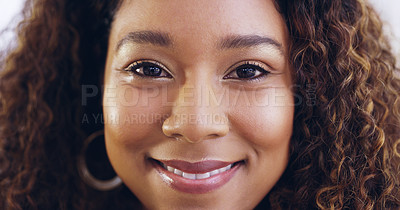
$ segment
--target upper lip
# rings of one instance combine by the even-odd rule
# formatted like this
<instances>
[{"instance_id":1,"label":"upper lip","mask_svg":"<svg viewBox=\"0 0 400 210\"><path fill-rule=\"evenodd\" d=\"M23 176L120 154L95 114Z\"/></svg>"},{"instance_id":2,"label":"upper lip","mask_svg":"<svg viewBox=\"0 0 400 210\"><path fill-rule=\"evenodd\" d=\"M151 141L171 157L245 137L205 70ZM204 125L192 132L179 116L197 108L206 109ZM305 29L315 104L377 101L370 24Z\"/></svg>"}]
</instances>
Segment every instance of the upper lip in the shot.
<instances>
[{"instance_id":1,"label":"upper lip","mask_svg":"<svg viewBox=\"0 0 400 210\"><path fill-rule=\"evenodd\" d=\"M180 170L184 172L190 173L194 173L196 174L209 172L229 165L234 163L236 162L228 162L213 160L208 160L197 162L192 163L190 162L179 160L156 160L166 165Z\"/></svg>"}]
</instances>

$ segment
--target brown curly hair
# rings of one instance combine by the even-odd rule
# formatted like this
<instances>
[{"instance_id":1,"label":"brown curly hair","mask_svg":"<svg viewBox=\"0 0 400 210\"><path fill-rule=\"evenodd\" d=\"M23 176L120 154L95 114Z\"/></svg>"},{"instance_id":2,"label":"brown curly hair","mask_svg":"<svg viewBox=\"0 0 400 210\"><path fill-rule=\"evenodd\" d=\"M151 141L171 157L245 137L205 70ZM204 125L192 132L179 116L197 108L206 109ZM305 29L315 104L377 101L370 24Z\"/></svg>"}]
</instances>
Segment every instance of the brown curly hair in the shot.
<instances>
[{"instance_id":1,"label":"brown curly hair","mask_svg":"<svg viewBox=\"0 0 400 210\"><path fill-rule=\"evenodd\" d=\"M289 165L280 180L257 208L264 209L371 209L400 208L400 84L394 58L387 40L382 31L382 23L371 7L364 0L289 0L276 2L276 6L286 21L291 39L290 58L296 80L296 101L294 127ZM85 185L79 177L76 162L86 136L96 130L101 129L103 125L98 122L82 123L82 115L101 113L101 94L82 103L82 86L87 85L100 86L105 62L110 25L121 0L94 0L90 1L68 0L32 0L27 2L23 13L26 19L18 25L18 46L1 62L0 89L0 209L139 209L140 204L133 194L124 186L108 192L97 191ZM102 171L105 177L110 172Z\"/></svg>"}]
</instances>

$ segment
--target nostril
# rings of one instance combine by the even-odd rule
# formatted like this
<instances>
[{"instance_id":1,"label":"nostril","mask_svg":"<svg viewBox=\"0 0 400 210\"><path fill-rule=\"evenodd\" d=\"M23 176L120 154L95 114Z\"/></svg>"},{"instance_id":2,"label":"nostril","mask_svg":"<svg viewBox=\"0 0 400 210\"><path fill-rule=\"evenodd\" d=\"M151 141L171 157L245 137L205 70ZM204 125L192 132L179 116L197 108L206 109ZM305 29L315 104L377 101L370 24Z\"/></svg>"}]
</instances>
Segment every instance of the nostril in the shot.
<instances>
[{"instance_id":1,"label":"nostril","mask_svg":"<svg viewBox=\"0 0 400 210\"><path fill-rule=\"evenodd\" d=\"M170 137L174 138L179 141L184 141L184 136L180 134L172 134Z\"/></svg>"},{"instance_id":2,"label":"nostril","mask_svg":"<svg viewBox=\"0 0 400 210\"><path fill-rule=\"evenodd\" d=\"M210 139L214 139L220 137L220 135L216 134L211 134L206 136L201 140Z\"/></svg>"}]
</instances>

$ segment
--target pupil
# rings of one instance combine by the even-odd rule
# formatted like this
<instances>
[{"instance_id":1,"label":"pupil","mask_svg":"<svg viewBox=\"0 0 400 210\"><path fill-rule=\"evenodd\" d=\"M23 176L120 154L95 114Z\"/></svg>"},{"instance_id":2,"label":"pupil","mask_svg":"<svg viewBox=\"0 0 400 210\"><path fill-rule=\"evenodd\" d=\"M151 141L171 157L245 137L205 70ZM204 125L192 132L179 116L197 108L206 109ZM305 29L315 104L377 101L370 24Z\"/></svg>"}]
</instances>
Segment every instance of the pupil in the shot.
<instances>
[{"instance_id":1,"label":"pupil","mask_svg":"<svg viewBox=\"0 0 400 210\"><path fill-rule=\"evenodd\" d=\"M244 68L241 68L236 70L236 74L237 74L239 78L249 78L255 76L256 72L254 71L257 71L253 68L248 67Z\"/></svg>"},{"instance_id":2,"label":"pupil","mask_svg":"<svg viewBox=\"0 0 400 210\"><path fill-rule=\"evenodd\" d=\"M160 76L161 74L161 69L157 67L151 66L144 66L143 69L143 73L147 76Z\"/></svg>"}]
</instances>

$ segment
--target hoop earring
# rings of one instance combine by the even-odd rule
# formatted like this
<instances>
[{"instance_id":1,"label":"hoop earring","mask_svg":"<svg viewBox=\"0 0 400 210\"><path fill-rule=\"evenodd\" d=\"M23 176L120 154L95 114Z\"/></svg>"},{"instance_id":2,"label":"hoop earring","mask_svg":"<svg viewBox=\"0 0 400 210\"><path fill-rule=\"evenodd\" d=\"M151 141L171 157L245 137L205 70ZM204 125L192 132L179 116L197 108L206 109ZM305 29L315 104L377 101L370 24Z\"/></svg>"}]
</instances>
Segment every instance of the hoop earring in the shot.
<instances>
[{"instance_id":1,"label":"hoop earring","mask_svg":"<svg viewBox=\"0 0 400 210\"><path fill-rule=\"evenodd\" d=\"M92 175L88 169L86 161L85 154L89 144L95 139L103 135L104 137L104 132L105 131L101 130L93 133L84 141L83 149L81 153L78 158L78 171L80 176L85 183L91 187L97 190L102 191L108 191L114 189L122 184L122 181L117 175L113 178L109 180L100 180L96 178Z\"/></svg>"}]
</instances>

